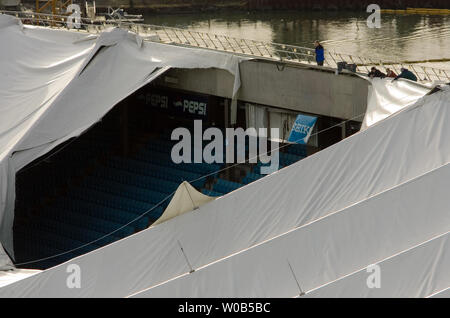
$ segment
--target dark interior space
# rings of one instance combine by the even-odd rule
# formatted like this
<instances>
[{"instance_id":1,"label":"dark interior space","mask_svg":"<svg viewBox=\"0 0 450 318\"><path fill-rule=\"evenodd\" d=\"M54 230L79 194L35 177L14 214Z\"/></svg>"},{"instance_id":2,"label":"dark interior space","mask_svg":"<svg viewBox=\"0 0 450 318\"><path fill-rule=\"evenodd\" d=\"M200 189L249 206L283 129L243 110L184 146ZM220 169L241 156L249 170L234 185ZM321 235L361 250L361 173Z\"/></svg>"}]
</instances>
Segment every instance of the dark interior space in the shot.
<instances>
[{"instance_id":1,"label":"dark interior space","mask_svg":"<svg viewBox=\"0 0 450 318\"><path fill-rule=\"evenodd\" d=\"M202 120L204 130L209 127L225 128L224 111L225 102L223 98L202 95L148 85L116 105L101 121L77 138L73 138L19 171L16 180L15 220L13 229L14 237L15 263L17 267L45 269L133 234L148 227L161 216L180 182L196 180L190 184L203 193L212 196L221 196L263 177L260 173L260 164L244 164L229 170L222 171L227 165L222 163L174 163L171 159L171 150L176 142L170 139L173 128L184 127L192 131L194 119ZM280 167L285 167L307 156L307 149L301 145L293 145L284 148L280 155ZM245 128L245 109L238 112L238 126Z\"/></svg>"}]
</instances>

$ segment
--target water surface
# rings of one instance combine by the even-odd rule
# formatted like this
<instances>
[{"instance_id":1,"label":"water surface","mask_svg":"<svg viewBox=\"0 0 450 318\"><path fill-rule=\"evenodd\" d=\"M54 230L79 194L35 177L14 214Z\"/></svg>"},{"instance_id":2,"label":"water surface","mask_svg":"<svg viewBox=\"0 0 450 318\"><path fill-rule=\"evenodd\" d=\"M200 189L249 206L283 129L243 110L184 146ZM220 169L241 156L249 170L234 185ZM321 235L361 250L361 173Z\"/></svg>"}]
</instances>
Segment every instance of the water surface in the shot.
<instances>
[{"instance_id":1,"label":"water surface","mask_svg":"<svg viewBox=\"0 0 450 318\"><path fill-rule=\"evenodd\" d=\"M372 29L367 27L366 20L369 14L354 12L308 12L276 11L277 12L261 13L231 12L170 15L149 15L144 18L146 23L185 28L205 32L228 35L234 37L290 44L307 47L311 47L314 40L319 39L328 50L374 58L386 61L421 61L435 59L450 59L450 16L406 15L382 14L381 29ZM450 62L429 63L430 66L450 68Z\"/></svg>"}]
</instances>

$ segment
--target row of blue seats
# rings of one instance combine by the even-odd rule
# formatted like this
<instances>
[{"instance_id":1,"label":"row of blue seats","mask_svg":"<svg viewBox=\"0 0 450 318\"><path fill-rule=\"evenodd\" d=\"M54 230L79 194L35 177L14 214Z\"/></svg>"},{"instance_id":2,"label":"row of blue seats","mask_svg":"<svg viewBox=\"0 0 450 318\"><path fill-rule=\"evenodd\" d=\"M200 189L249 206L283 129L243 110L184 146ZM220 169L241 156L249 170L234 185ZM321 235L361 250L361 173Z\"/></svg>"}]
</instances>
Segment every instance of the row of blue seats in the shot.
<instances>
[{"instance_id":1,"label":"row of blue seats","mask_svg":"<svg viewBox=\"0 0 450 318\"><path fill-rule=\"evenodd\" d=\"M211 190L206 189L202 189L202 191L201 192L206 195L214 197L219 197L224 195L225 194L221 193Z\"/></svg>"},{"instance_id":2,"label":"row of blue seats","mask_svg":"<svg viewBox=\"0 0 450 318\"><path fill-rule=\"evenodd\" d=\"M108 130L102 129L104 130L99 130L94 133L96 134L91 134L87 133L80 136L80 139L84 141L85 142L94 142L96 143L100 141L103 142L113 142L118 139L119 132L114 130Z\"/></svg>"},{"instance_id":3,"label":"row of blue seats","mask_svg":"<svg viewBox=\"0 0 450 318\"><path fill-rule=\"evenodd\" d=\"M155 151L167 154L170 154L174 145L177 143L173 141L163 140L152 140L145 145L142 150L148 152L153 152ZM223 149L222 147L221 151L224 157L230 144L225 138L222 143ZM244 147L245 153L248 156L249 148L249 141L247 136ZM203 151L207 145L211 143L211 141L202 141L200 151ZM236 157L237 151L237 141L234 144L234 153ZM194 144L191 149L191 157L193 160L194 148ZM257 148L260 146L256 143ZM215 153L213 150L213 156Z\"/></svg>"},{"instance_id":4,"label":"row of blue seats","mask_svg":"<svg viewBox=\"0 0 450 318\"><path fill-rule=\"evenodd\" d=\"M73 240L77 240L83 243L95 242L95 246L103 246L111 243L121 238L115 235L115 233L111 235L106 235L103 233L92 230L85 227L80 227L72 225L66 222L63 222L46 218L36 218L34 222L30 222L28 225L29 228L45 229L50 232Z\"/></svg>"},{"instance_id":5,"label":"row of blue seats","mask_svg":"<svg viewBox=\"0 0 450 318\"><path fill-rule=\"evenodd\" d=\"M53 207L74 212L79 214L99 218L119 224L125 225L133 221L130 225L137 231L144 229L149 225L150 219L149 215L147 214L141 217L142 212L138 212L126 210L122 210L117 208L89 202L83 201L83 199L62 197L54 205ZM153 210L157 214L161 215L163 211L161 207L157 207Z\"/></svg>"},{"instance_id":6,"label":"row of blue seats","mask_svg":"<svg viewBox=\"0 0 450 318\"><path fill-rule=\"evenodd\" d=\"M112 208L116 208L124 211L128 211L134 213L142 213L151 210L156 206L154 204L147 202L135 200L114 195L95 190L82 188L77 188L70 192L69 192L68 196L91 202L108 207Z\"/></svg>"},{"instance_id":7,"label":"row of blue seats","mask_svg":"<svg viewBox=\"0 0 450 318\"><path fill-rule=\"evenodd\" d=\"M48 208L42 216L50 219L57 220L61 222L66 222L72 225L83 227L106 234L109 233L114 232L115 235L119 237L124 237L128 236L132 234L137 230L132 226L124 226L125 222L123 224L105 219L100 218L96 216L92 216L71 211L67 209L65 210L53 206Z\"/></svg>"},{"instance_id":8,"label":"row of blue seats","mask_svg":"<svg viewBox=\"0 0 450 318\"><path fill-rule=\"evenodd\" d=\"M153 213L140 218L140 214L155 206L147 203L138 203L120 198L102 197L98 201L86 194L81 195L82 190L69 188L68 196L61 196L62 192L74 177L84 176L87 165L92 165L101 154L106 154L115 140L109 135L100 135L92 136L82 135L77 141L69 145L71 151L61 151L41 163L40 169L32 169L20 175L17 189L20 197L17 201L16 208L25 210L53 194L59 196L55 203L42 209L38 217L32 217L27 222L15 227L15 245L19 245L18 253L21 261L36 259L52 255L65 253L57 257L41 261L39 266L46 268L110 243L132 234L136 231L144 229L149 225L151 218L156 219L162 214L162 207L154 209ZM45 184L28 182L29 179L45 180ZM116 188L109 184L108 189ZM26 178L20 183L20 177ZM86 202L86 197L93 202ZM63 252L77 249L69 253ZM89 245L76 249L88 243ZM94 192L89 190L90 195Z\"/></svg>"},{"instance_id":9,"label":"row of blue seats","mask_svg":"<svg viewBox=\"0 0 450 318\"><path fill-rule=\"evenodd\" d=\"M222 194L228 193L237 189L243 186L243 184L238 183L219 178L216 183L213 187L213 191L217 192L218 193L224 193Z\"/></svg>"},{"instance_id":10,"label":"row of blue seats","mask_svg":"<svg viewBox=\"0 0 450 318\"><path fill-rule=\"evenodd\" d=\"M174 163L171 157L170 153L168 154L144 149L135 155L135 159L150 163L159 164L165 166L173 167L179 169L186 171L190 171L204 175L220 171L222 165L213 163L212 164L204 163Z\"/></svg>"},{"instance_id":11,"label":"row of blue seats","mask_svg":"<svg viewBox=\"0 0 450 318\"><path fill-rule=\"evenodd\" d=\"M245 184L248 184L260 179L261 178L265 176L255 172L250 172L243 178L242 182Z\"/></svg>"},{"instance_id":12,"label":"row of blue seats","mask_svg":"<svg viewBox=\"0 0 450 318\"><path fill-rule=\"evenodd\" d=\"M287 152L291 154L297 155L303 158L307 157L307 149L306 145L298 144L291 144L283 148L285 152Z\"/></svg>"},{"instance_id":13,"label":"row of blue seats","mask_svg":"<svg viewBox=\"0 0 450 318\"><path fill-rule=\"evenodd\" d=\"M160 140L153 140L144 145L143 150L152 151L156 151L164 153L171 153L171 150L175 144L176 143L162 141Z\"/></svg>"},{"instance_id":14,"label":"row of blue seats","mask_svg":"<svg viewBox=\"0 0 450 318\"><path fill-rule=\"evenodd\" d=\"M279 152L280 159L279 162L279 167L280 169L284 167L288 166L304 158L302 155L295 153L296 154L281 152ZM248 184L260 179L261 178L265 176L265 175L260 174L260 168L264 166L268 166L271 164L265 164L261 162L258 162L253 172L249 172L243 179L242 181L244 184ZM297 147L292 149L297 149L300 154L303 150L307 151L305 147ZM286 147L287 148L296 145L293 145Z\"/></svg>"},{"instance_id":15,"label":"row of blue seats","mask_svg":"<svg viewBox=\"0 0 450 318\"><path fill-rule=\"evenodd\" d=\"M295 162L300 160L304 158L305 157L295 154L293 154L285 152L279 152L279 157L287 161Z\"/></svg>"},{"instance_id":16,"label":"row of blue seats","mask_svg":"<svg viewBox=\"0 0 450 318\"><path fill-rule=\"evenodd\" d=\"M128 198L139 201L148 202L155 204L159 203L167 197L167 194L153 190L137 187L130 185L123 184L113 181L105 179L98 179L91 177L85 179L81 185L86 188L92 189L122 197Z\"/></svg>"},{"instance_id":17,"label":"row of blue seats","mask_svg":"<svg viewBox=\"0 0 450 318\"><path fill-rule=\"evenodd\" d=\"M59 249L44 247L43 245L39 246L30 246L25 243L22 243L20 248L15 249L21 251L16 252L16 259L18 263L22 263L21 268L46 269L53 267L57 265L65 262L75 257L81 255L77 253L64 253L67 251L60 251ZM28 240L32 240L32 238L28 238Z\"/></svg>"},{"instance_id":18,"label":"row of blue seats","mask_svg":"<svg viewBox=\"0 0 450 318\"><path fill-rule=\"evenodd\" d=\"M197 173L189 172L172 168L166 167L159 165L147 163L140 161L129 159L127 160L122 158L116 157L110 157L106 164L108 166L114 168L132 172L135 173L154 177L166 180L178 182L189 181L197 179L203 176ZM204 178L192 183L193 187L201 188L204 186L205 180Z\"/></svg>"},{"instance_id":19,"label":"row of blue seats","mask_svg":"<svg viewBox=\"0 0 450 318\"><path fill-rule=\"evenodd\" d=\"M29 201L39 200L43 195L47 193L49 189L59 188L68 184L68 182L71 178L83 175L86 164L86 162L81 161L80 152L74 151L70 160L61 161L54 157L52 157L50 162L42 162L40 169L33 169L25 172L23 177L40 180L41 179L45 179L46 183L26 182L20 182L21 174L18 175L17 190L19 194L23 191Z\"/></svg>"},{"instance_id":20,"label":"row of blue seats","mask_svg":"<svg viewBox=\"0 0 450 318\"><path fill-rule=\"evenodd\" d=\"M52 263L61 259L61 256L70 257L78 256L80 254L72 250L86 244L76 241L78 245L72 248L68 245L64 250L60 247L55 247L53 243L44 241L40 234L49 232L43 229L33 230L26 227L15 230L15 233L21 235L16 235L14 242L15 246L20 246L20 250L16 248L16 256L19 260L19 262L34 261L40 260L49 257ZM65 238L58 235L54 235L52 232L48 234L53 234L52 239L57 240L58 243L62 241L66 246ZM95 244L94 246L87 249L83 246L84 250L81 252L88 252L97 247ZM47 234L43 234L44 238Z\"/></svg>"},{"instance_id":21,"label":"row of blue seats","mask_svg":"<svg viewBox=\"0 0 450 318\"><path fill-rule=\"evenodd\" d=\"M75 248L79 248L78 253L80 254L87 253L100 246L95 244L90 244L86 246L81 247L87 243L74 239L56 234L53 231L44 229L36 228L31 228L33 222L31 222L17 230L17 232L21 232L21 237L25 236L29 240L29 244L33 243L41 244L45 244L49 248L53 248L59 251L69 251Z\"/></svg>"},{"instance_id":22,"label":"row of blue seats","mask_svg":"<svg viewBox=\"0 0 450 318\"><path fill-rule=\"evenodd\" d=\"M264 167L269 167L272 165L270 164L266 164L259 162L258 163L253 169L254 172L262 175L261 172L261 168ZM287 165L280 163L279 163L277 168L279 168L276 170L279 170L287 166ZM263 176L265 176L264 174Z\"/></svg>"},{"instance_id":23,"label":"row of blue seats","mask_svg":"<svg viewBox=\"0 0 450 318\"><path fill-rule=\"evenodd\" d=\"M160 149L165 151L168 150L170 151L173 147L175 145L180 141L176 140L170 140L170 136L166 137L164 136L163 135L161 139L154 139L145 144L144 148L153 150ZM250 137L246 136L245 139L245 143L247 150L250 143L250 142L254 142L254 140L250 141ZM202 140L201 143L202 148L211 143L211 140ZM224 138L222 141L222 143L225 147L230 144L227 140L226 138L226 134L224 134ZM191 146L194 146L198 144L198 142L194 143L191 139ZM239 141L235 139L234 145L237 145ZM259 145L257 139L255 145Z\"/></svg>"},{"instance_id":24,"label":"row of blue seats","mask_svg":"<svg viewBox=\"0 0 450 318\"><path fill-rule=\"evenodd\" d=\"M15 229L14 246L20 246L20 248L15 248L16 252L16 258L19 258L19 262L28 261L34 261L39 259L56 255L64 253L65 251L50 244L40 238L34 231L30 231L27 227L23 227Z\"/></svg>"},{"instance_id":25,"label":"row of blue seats","mask_svg":"<svg viewBox=\"0 0 450 318\"><path fill-rule=\"evenodd\" d=\"M279 160L279 164L280 168L284 167L289 166L298 161L299 160L293 160L295 161L284 159L285 158L280 158Z\"/></svg>"},{"instance_id":26,"label":"row of blue seats","mask_svg":"<svg viewBox=\"0 0 450 318\"><path fill-rule=\"evenodd\" d=\"M93 172L93 176L101 178L118 182L124 184L152 190L157 190L167 194L171 193L177 189L180 183L178 182L169 181L148 176L144 175L140 175L135 173L122 170L119 170L108 167L100 167Z\"/></svg>"},{"instance_id":27,"label":"row of blue seats","mask_svg":"<svg viewBox=\"0 0 450 318\"><path fill-rule=\"evenodd\" d=\"M98 241L70 254L48 261L47 265L62 261L66 257L70 258L115 241L147 227L151 222L159 218L163 212L163 206L154 206L173 192L182 180L193 180L221 166L207 165L165 165L166 162L173 162L163 155L147 151L143 151L139 161L115 157L107 159L107 167L101 167L85 180L78 187L68 189L67 195L56 200L54 204L46 209L37 222L32 222L21 229L26 231L18 241L24 238L46 242L39 251L29 255L40 256L72 249L92 241ZM53 195L59 193L55 186L61 180L67 180L71 177L83 174L87 162L103 151L102 147L96 147L91 141L74 146L80 151L63 165L56 160L50 164L57 173L40 174L41 179L47 177ZM39 187L35 186L24 186L23 190L31 189L29 197L38 197ZM202 179L193 186L202 187L206 181ZM35 244L27 244L27 251L31 245ZM83 170L74 172L79 168ZM170 201L168 197L166 204Z\"/></svg>"},{"instance_id":28,"label":"row of blue seats","mask_svg":"<svg viewBox=\"0 0 450 318\"><path fill-rule=\"evenodd\" d=\"M288 154L282 153L280 151L278 160L279 166L279 168L282 168L290 165L302 159L302 158L295 155ZM257 167L265 166L269 166L271 164L269 163L263 163L260 161L258 161Z\"/></svg>"},{"instance_id":29,"label":"row of blue seats","mask_svg":"<svg viewBox=\"0 0 450 318\"><path fill-rule=\"evenodd\" d=\"M76 170L66 167L66 169L61 171L61 173L53 173L49 172L40 176L36 176L36 179L39 180L45 179L45 183L35 182L22 182L18 183L17 191L19 191L23 189L27 191L27 193L31 193L35 192L39 193L48 188L53 188L63 184L67 184L67 180L74 176L81 175L81 171Z\"/></svg>"},{"instance_id":30,"label":"row of blue seats","mask_svg":"<svg viewBox=\"0 0 450 318\"><path fill-rule=\"evenodd\" d=\"M110 148L110 145L100 142L84 143L74 142L74 144L69 146L71 151L66 152L64 151L57 154L51 159L54 161L58 161L62 164L67 163L71 163L75 164L79 161L85 161L96 157L100 154L107 152Z\"/></svg>"},{"instance_id":31,"label":"row of blue seats","mask_svg":"<svg viewBox=\"0 0 450 318\"><path fill-rule=\"evenodd\" d=\"M39 268L48 268L56 265L75 257L89 252L102 246L99 245L84 243L80 241L56 234L49 230L37 228L22 227L16 230L16 240L15 244L22 246L21 252L27 255L27 258L19 260L21 262L41 260L38 262L34 262L22 267L26 267Z\"/></svg>"}]
</instances>

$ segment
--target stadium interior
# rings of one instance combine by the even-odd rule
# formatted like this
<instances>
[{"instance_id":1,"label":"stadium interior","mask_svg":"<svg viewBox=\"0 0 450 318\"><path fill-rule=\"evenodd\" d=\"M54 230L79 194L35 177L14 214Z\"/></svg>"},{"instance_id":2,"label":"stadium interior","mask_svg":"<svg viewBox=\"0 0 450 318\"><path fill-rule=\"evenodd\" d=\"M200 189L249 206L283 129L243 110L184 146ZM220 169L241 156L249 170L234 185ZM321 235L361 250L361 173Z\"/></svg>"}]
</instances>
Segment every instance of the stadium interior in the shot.
<instances>
[{"instance_id":1,"label":"stadium interior","mask_svg":"<svg viewBox=\"0 0 450 318\"><path fill-rule=\"evenodd\" d=\"M22 169L17 175L14 232L15 263L18 267L27 268L45 269L133 234L148 227L159 218L170 201L172 195L182 181L187 181L204 194L212 196L221 196L263 177L260 172L261 163L255 164L245 163L226 170L227 164L187 163L175 164L171 159L171 149L176 142L171 140L171 131L178 126L193 130L193 119L202 119L204 128L217 127L223 130L227 126L227 100L221 97L201 95L191 92L175 91L149 84L115 106L101 121L77 138L72 139ZM324 131L318 137L315 145L290 144L280 150L280 168L290 165L343 139L342 127L335 127L341 120L318 115L316 131ZM173 106L187 99L204 103L204 110L193 114L184 112L184 108ZM236 126L246 129L245 103L239 102ZM347 126L346 136L359 129Z\"/></svg>"}]
</instances>

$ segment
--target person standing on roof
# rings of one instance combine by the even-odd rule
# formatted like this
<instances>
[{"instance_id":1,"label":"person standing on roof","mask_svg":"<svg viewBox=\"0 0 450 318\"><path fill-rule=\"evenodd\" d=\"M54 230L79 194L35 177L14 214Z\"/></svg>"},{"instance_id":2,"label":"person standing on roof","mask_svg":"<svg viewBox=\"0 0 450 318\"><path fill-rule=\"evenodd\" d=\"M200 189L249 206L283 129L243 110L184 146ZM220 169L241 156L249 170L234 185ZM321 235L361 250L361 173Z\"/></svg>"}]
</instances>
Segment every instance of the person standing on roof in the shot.
<instances>
[{"instance_id":1,"label":"person standing on roof","mask_svg":"<svg viewBox=\"0 0 450 318\"><path fill-rule=\"evenodd\" d=\"M402 78L417 82L417 78L416 75L407 69L405 68L401 68L401 73L393 80L399 80L397 79Z\"/></svg>"},{"instance_id":2,"label":"person standing on roof","mask_svg":"<svg viewBox=\"0 0 450 318\"><path fill-rule=\"evenodd\" d=\"M315 48L316 59L317 65L322 66L323 66L325 58L324 57L324 49L323 47L317 39L314 44Z\"/></svg>"}]
</instances>

